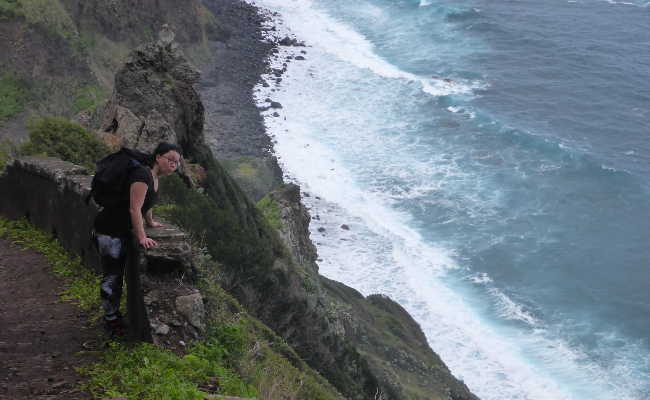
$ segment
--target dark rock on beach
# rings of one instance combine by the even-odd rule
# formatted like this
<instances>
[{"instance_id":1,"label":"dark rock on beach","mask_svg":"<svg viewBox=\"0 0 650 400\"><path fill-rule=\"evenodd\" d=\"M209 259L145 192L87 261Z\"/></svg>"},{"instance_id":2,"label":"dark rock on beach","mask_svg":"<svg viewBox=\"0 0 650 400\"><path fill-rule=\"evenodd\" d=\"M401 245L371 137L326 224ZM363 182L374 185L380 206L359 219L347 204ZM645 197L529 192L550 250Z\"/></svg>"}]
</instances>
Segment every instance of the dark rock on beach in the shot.
<instances>
[{"instance_id":1,"label":"dark rock on beach","mask_svg":"<svg viewBox=\"0 0 650 400\"><path fill-rule=\"evenodd\" d=\"M298 41L297 39L288 37L289 36L286 36L279 41L278 40L278 44L282 46L305 46L304 42Z\"/></svg>"}]
</instances>

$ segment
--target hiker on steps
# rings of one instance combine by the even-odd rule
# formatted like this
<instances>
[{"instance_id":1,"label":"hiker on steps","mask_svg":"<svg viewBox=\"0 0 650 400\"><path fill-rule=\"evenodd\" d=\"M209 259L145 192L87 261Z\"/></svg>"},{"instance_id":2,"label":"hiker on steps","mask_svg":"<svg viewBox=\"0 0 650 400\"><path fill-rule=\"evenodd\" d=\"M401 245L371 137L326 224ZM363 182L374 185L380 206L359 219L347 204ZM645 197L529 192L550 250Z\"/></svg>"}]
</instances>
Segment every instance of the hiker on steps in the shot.
<instances>
[{"instance_id":1,"label":"hiker on steps","mask_svg":"<svg viewBox=\"0 0 650 400\"><path fill-rule=\"evenodd\" d=\"M157 245L156 241L146 236L144 222L150 227L161 226L153 218L151 209L158 198L158 178L172 174L178 167L181 159L181 150L177 145L161 142L151 155L124 148L118 152L108 156L97 163L97 171L93 180L91 195L99 205L103 207L95 219L94 228L103 271L100 289L106 327L113 336L124 336L123 320L120 311L120 302L122 291L124 274L131 242L131 234L141 246L148 249Z\"/></svg>"}]
</instances>

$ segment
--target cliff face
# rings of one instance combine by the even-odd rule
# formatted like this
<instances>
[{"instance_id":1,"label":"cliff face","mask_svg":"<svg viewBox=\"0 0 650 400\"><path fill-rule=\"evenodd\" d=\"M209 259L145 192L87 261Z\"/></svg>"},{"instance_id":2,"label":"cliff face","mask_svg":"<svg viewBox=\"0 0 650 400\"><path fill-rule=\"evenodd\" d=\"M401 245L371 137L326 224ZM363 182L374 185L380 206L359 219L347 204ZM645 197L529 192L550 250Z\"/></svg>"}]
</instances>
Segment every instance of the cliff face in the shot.
<instances>
[{"instance_id":1,"label":"cliff face","mask_svg":"<svg viewBox=\"0 0 650 400\"><path fill-rule=\"evenodd\" d=\"M125 64L115 75L115 90L103 113L101 129L118 147L125 146L151 152L159 142L163 141L181 144L192 153L204 145L203 133L204 115L202 102L193 86L200 80L200 72L188 62L174 38L174 32L165 25L158 40L139 47L130 54Z\"/></svg>"},{"instance_id":2,"label":"cliff face","mask_svg":"<svg viewBox=\"0 0 650 400\"><path fill-rule=\"evenodd\" d=\"M431 350L420 327L402 307L385 296L373 295L366 298L350 287L319 275L316 263L316 250L309 237L309 215L300 201L299 188L295 185L289 185L268 195L280 210L280 236L291 251L292 260L303 269L287 270L287 281L299 280L301 285L276 285L281 294L263 304L262 313L275 309L282 310L285 321L268 321L306 358L307 362L322 373L349 398L363 399L376 397L386 399L476 399L463 383L454 378L442 360Z\"/></svg>"}]
</instances>

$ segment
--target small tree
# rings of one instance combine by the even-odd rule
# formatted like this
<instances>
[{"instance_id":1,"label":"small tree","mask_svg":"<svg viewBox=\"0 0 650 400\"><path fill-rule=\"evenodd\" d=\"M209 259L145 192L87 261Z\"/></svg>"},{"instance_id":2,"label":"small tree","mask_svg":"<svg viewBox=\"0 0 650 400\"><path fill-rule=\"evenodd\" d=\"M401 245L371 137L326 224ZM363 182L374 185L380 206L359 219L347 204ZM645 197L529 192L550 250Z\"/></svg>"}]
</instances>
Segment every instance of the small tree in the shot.
<instances>
[{"instance_id":1,"label":"small tree","mask_svg":"<svg viewBox=\"0 0 650 400\"><path fill-rule=\"evenodd\" d=\"M40 155L60 158L67 161L84 166L94 171L94 162L111 152L106 145L95 135L78 124L62 118L54 117L47 117L40 119L28 122L29 140L22 146L21 155Z\"/></svg>"}]
</instances>

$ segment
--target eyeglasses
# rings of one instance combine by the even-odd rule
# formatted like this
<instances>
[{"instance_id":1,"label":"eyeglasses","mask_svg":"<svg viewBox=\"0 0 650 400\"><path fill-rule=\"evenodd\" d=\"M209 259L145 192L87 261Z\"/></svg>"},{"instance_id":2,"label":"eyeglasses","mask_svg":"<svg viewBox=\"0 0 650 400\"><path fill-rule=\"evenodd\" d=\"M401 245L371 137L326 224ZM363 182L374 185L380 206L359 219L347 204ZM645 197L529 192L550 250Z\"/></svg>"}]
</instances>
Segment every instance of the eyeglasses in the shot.
<instances>
[{"instance_id":1,"label":"eyeglasses","mask_svg":"<svg viewBox=\"0 0 650 400\"><path fill-rule=\"evenodd\" d=\"M176 160L177 159L171 159L163 155L160 155L160 157L165 158L170 164L178 166L180 163L180 159Z\"/></svg>"}]
</instances>

